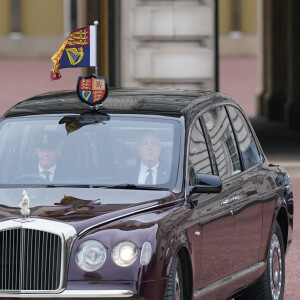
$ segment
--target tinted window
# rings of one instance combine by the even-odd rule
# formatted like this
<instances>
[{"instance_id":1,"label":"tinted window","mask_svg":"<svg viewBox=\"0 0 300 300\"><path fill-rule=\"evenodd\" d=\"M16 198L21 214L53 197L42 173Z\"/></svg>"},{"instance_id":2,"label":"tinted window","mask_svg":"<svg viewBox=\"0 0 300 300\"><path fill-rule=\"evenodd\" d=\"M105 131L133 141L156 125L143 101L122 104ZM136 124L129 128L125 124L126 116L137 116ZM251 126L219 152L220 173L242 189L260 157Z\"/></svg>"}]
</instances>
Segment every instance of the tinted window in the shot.
<instances>
[{"instance_id":1,"label":"tinted window","mask_svg":"<svg viewBox=\"0 0 300 300\"><path fill-rule=\"evenodd\" d=\"M153 185L172 189L176 181L179 157L180 143L180 126L177 121L143 116L143 118L136 116L112 116L104 118L92 114L80 116L39 116L15 118L4 120L0 126L0 137L1 141L0 150L0 185L33 185L37 183L44 183L39 177L43 174L43 179L50 180L53 185L70 185L111 186L123 184L145 185L138 183L140 166L144 161L156 161L157 157L159 163L155 165L153 176L154 180Z\"/></svg>"},{"instance_id":2,"label":"tinted window","mask_svg":"<svg viewBox=\"0 0 300 300\"><path fill-rule=\"evenodd\" d=\"M189 153L188 152L189 158L188 162L189 164L189 179L190 185L195 185L195 174L200 173L208 174L212 174L212 171L208 152L207 147L205 140L199 120L197 120L194 124L192 128L190 136Z\"/></svg>"},{"instance_id":3,"label":"tinted window","mask_svg":"<svg viewBox=\"0 0 300 300\"><path fill-rule=\"evenodd\" d=\"M232 121L239 145L244 163L245 169L246 169L258 163L260 159L258 150L255 143L253 136L249 127L244 117L239 110L233 107L229 106L228 109L230 117Z\"/></svg>"},{"instance_id":4,"label":"tinted window","mask_svg":"<svg viewBox=\"0 0 300 300\"><path fill-rule=\"evenodd\" d=\"M220 177L223 180L241 171L241 166L233 132L225 109L224 107L217 107L203 114L203 118L209 134L214 152Z\"/></svg>"}]
</instances>

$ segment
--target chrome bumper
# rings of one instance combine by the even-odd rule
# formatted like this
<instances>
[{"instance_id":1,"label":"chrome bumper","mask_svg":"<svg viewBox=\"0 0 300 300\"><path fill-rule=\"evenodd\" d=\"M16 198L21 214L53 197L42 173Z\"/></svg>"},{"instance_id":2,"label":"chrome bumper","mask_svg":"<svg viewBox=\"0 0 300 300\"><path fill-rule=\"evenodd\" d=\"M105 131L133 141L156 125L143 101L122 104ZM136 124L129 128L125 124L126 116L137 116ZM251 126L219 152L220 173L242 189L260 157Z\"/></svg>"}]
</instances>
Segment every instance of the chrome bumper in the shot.
<instances>
[{"instance_id":1,"label":"chrome bumper","mask_svg":"<svg viewBox=\"0 0 300 300\"><path fill-rule=\"evenodd\" d=\"M23 293L24 294L18 293L10 293L12 292L6 293L0 293L0 298L84 298L82 299L89 298L126 298L131 297L135 294L132 291L128 290L66 290L61 293L56 294L44 293L33 293L29 294Z\"/></svg>"}]
</instances>

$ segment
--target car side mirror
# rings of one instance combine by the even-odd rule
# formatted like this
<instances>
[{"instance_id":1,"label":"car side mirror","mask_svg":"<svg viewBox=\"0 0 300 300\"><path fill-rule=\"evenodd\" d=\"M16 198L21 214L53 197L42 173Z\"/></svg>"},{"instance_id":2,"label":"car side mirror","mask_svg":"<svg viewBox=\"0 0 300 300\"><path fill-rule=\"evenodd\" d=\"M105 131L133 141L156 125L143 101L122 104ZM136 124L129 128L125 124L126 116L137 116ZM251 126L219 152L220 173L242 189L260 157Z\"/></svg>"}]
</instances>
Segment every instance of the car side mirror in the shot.
<instances>
[{"instance_id":1,"label":"car side mirror","mask_svg":"<svg viewBox=\"0 0 300 300\"><path fill-rule=\"evenodd\" d=\"M222 189L222 182L220 177L218 176L206 174L196 174L196 185L191 187L190 192L190 194L199 193L220 193Z\"/></svg>"}]
</instances>

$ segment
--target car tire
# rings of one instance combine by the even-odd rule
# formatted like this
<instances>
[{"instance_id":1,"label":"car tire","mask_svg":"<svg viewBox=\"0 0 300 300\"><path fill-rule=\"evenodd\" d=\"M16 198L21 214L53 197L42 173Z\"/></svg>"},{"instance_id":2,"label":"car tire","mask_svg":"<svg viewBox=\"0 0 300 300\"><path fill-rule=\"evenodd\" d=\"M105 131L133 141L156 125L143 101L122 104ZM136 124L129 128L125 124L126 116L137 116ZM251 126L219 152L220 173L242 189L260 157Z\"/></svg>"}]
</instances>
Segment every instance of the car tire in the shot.
<instances>
[{"instance_id":1,"label":"car tire","mask_svg":"<svg viewBox=\"0 0 300 300\"><path fill-rule=\"evenodd\" d=\"M272 235L269 249L267 265L266 269L262 275L255 284L246 290L243 295L234 298L237 300L283 300L284 293L285 275L285 254L283 238L281 230L279 225L276 220L274 231Z\"/></svg>"},{"instance_id":2,"label":"car tire","mask_svg":"<svg viewBox=\"0 0 300 300\"><path fill-rule=\"evenodd\" d=\"M165 300L185 300L184 296L183 283L183 275L181 263L179 257L176 257L173 266L167 285Z\"/></svg>"}]
</instances>

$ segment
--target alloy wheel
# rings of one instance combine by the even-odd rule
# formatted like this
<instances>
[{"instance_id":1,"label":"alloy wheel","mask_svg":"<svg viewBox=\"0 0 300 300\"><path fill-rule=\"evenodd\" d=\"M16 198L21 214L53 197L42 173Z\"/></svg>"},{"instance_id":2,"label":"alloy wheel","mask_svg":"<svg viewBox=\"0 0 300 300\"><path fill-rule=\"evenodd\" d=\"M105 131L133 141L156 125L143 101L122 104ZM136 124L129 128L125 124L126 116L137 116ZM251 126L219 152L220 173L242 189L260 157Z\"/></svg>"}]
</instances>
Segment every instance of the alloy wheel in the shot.
<instances>
[{"instance_id":1,"label":"alloy wheel","mask_svg":"<svg viewBox=\"0 0 300 300\"><path fill-rule=\"evenodd\" d=\"M282 255L280 247L280 243L277 234L274 233L272 237L270 249L269 262L270 287L271 289L272 299L274 300L278 300L280 296L282 281Z\"/></svg>"}]
</instances>

